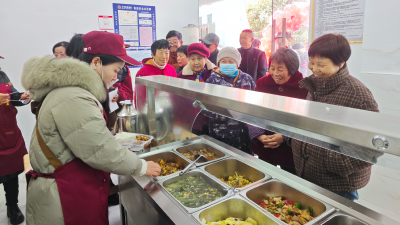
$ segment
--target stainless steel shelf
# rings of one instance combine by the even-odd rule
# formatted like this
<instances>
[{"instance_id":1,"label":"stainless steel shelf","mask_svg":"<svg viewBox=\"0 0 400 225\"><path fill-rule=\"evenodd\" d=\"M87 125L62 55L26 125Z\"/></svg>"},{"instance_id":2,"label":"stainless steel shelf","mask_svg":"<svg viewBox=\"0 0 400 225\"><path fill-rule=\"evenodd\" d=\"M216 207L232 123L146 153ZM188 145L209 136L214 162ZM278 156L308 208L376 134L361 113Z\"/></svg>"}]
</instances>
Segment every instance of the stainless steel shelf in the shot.
<instances>
[{"instance_id":1,"label":"stainless steel shelf","mask_svg":"<svg viewBox=\"0 0 400 225\"><path fill-rule=\"evenodd\" d=\"M388 153L400 157L400 133L398 129L400 125L400 117L362 110L315 102L238 89L218 85L196 82L163 76L150 76L136 79L137 87L150 89L169 94L171 100L175 97L189 99L193 101L185 101L185 105L179 105L183 102L171 101L172 107L178 107L183 110L188 110L194 101L200 101L210 111L223 115L275 132L346 155L375 164L382 154ZM197 114L190 116L193 120ZM157 98L157 93L153 97Z\"/></svg>"}]
</instances>

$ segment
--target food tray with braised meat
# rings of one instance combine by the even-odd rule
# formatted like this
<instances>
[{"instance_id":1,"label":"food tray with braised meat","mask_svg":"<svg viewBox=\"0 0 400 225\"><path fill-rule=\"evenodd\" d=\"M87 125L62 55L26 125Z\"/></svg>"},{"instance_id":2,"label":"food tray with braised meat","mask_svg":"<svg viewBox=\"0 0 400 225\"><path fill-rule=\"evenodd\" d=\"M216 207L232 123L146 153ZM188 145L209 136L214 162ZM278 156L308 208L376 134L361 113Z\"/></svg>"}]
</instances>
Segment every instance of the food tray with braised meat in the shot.
<instances>
[{"instance_id":1,"label":"food tray with braised meat","mask_svg":"<svg viewBox=\"0 0 400 225\"><path fill-rule=\"evenodd\" d=\"M167 150L167 151L151 154L144 157L142 155L141 158L147 161L152 161L157 163L161 166L162 170L160 176L157 177L158 180L163 179L169 177L173 174L182 170L187 167L190 163L188 160L171 150Z\"/></svg>"},{"instance_id":2,"label":"food tray with braised meat","mask_svg":"<svg viewBox=\"0 0 400 225\"><path fill-rule=\"evenodd\" d=\"M195 162L197 167L212 163L226 158L230 156L229 154L208 144L201 142L197 143L196 143L177 148L178 149L174 150L180 154L191 162L195 160L195 156L200 154L205 156L207 158L207 162Z\"/></svg>"}]
</instances>

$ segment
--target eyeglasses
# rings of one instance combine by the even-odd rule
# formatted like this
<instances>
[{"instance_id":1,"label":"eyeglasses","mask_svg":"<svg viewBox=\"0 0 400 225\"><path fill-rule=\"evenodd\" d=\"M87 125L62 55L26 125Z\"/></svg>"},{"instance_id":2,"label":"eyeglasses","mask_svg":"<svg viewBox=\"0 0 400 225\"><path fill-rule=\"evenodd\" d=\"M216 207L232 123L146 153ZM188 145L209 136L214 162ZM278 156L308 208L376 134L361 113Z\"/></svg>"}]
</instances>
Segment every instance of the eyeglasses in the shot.
<instances>
[{"instance_id":1,"label":"eyeglasses","mask_svg":"<svg viewBox=\"0 0 400 225\"><path fill-rule=\"evenodd\" d=\"M177 41L173 42L169 42L169 43L171 46L175 46L179 44L178 43Z\"/></svg>"},{"instance_id":2,"label":"eyeglasses","mask_svg":"<svg viewBox=\"0 0 400 225\"><path fill-rule=\"evenodd\" d=\"M213 44L208 44L204 42L200 42L208 48Z\"/></svg>"}]
</instances>

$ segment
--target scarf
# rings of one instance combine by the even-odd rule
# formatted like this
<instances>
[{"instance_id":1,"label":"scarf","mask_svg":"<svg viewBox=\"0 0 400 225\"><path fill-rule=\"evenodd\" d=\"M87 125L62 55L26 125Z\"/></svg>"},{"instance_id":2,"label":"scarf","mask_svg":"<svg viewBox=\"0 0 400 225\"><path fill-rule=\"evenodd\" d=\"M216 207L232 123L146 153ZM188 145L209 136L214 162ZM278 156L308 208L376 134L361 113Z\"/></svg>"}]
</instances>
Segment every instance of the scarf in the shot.
<instances>
[{"instance_id":1,"label":"scarf","mask_svg":"<svg viewBox=\"0 0 400 225\"><path fill-rule=\"evenodd\" d=\"M206 68L202 68L204 69L200 72L194 72L194 73L196 76L196 82L204 82L203 77L202 79L203 74L207 71Z\"/></svg>"},{"instance_id":2,"label":"scarf","mask_svg":"<svg viewBox=\"0 0 400 225\"><path fill-rule=\"evenodd\" d=\"M154 64L160 69L163 70L166 66L168 64L163 65L165 66L160 66L156 63L154 59L153 60Z\"/></svg>"}]
</instances>

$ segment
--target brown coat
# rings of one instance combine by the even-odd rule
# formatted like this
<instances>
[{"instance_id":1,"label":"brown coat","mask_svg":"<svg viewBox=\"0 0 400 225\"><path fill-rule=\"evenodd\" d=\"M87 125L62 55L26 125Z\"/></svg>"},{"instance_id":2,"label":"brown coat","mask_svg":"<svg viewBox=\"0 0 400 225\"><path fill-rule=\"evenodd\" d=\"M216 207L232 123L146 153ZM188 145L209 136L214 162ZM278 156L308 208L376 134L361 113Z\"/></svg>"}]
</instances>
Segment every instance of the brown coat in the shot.
<instances>
[{"instance_id":1,"label":"brown coat","mask_svg":"<svg viewBox=\"0 0 400 225\"><path fill-rule=\"evenodd\" d=\"M179 68L179 65L177 59L177 52L170 52L169 61L168 59L168 64L169 64L175 68L175 69Z\"/></svg>"},{"instance_id":2,"label":"brown coat","mask_svg":"<svg viewBox=\"0 0 400 225\"><path fill-rule=\"evenodd\" d=\"M293 139L291 142L297 175L307 180L331 191L352 191L357 190L367 185L370 179L372 164L362 161L328 150ZM309 90L307 100L342 106L372 111L379 112L378 107L370 90L362 83L357 79L351 76L346 65L336 74L328 78L318 78L312 75L299 82L301 87Z\"/></svg>"}]
</instances>

